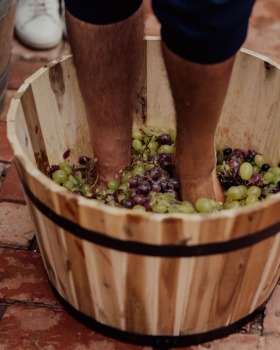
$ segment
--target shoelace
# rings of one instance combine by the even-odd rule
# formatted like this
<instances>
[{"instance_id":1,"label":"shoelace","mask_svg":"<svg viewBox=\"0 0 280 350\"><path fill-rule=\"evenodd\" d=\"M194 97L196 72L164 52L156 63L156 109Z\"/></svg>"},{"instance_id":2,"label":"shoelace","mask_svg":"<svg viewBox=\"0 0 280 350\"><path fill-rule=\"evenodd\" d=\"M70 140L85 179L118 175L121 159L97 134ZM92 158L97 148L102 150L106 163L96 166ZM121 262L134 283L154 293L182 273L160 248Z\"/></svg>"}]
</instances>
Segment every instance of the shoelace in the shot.
<instances>
[{"instance_id":1,"label":"shoelace","mask_svg":"<svg viewBox=\"0 0 280 350\"><path fill-rule=\"evenodd\" d=\"M53 15L58 9L54 1L44 0L30 0L28 4L28 12L26 20L26 22L30 21L40 16L45 15L49 16L52 20L56 21L56 16L55 19Z\"/></svg>"}]
</instances>

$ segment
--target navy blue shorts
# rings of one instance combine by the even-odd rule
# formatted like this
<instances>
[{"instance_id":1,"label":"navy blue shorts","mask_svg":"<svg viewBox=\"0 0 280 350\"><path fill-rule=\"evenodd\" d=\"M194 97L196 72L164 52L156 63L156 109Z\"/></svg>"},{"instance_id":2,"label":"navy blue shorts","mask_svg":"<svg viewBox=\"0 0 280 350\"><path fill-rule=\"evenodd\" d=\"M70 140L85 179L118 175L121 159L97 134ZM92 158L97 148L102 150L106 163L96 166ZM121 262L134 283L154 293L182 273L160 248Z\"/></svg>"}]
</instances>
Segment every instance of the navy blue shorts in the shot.
<instances>
[{"instance_id":1,"label":"navy blue shorts","mask_svg":"<svg viewBox=\"0 0 280 350\"><path fill-rule=\"evenodd\" d=\"M255 0L152 0L153 10L161 25L161 36L163 41L170 50L181 57L194 62L205 64L211 64L221 62L227 59L236 53L242 45L245 40L247 33L249 19ZM65 0L66 7L71 14L81 20L87 22L94 24L111 24L126 19L139 9L143 0Z\"/></svg>"}]
</instances>

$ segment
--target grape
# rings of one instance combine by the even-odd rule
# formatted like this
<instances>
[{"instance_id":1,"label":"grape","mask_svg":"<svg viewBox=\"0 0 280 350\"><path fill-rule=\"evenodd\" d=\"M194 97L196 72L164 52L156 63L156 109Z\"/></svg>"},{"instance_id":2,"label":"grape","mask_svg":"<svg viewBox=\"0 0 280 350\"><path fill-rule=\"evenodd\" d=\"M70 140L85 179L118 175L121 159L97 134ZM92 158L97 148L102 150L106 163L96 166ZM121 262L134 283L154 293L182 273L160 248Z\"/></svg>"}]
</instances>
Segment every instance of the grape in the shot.
<instances>
[{"instance_id":1,"label":"grape","mask_svg":"<svg viewBox=\"0 0 280 350\"><path fill-rule=\"evenodd\" d=\"M65 162L63 162L59 164L59 168L60 170L64 170L66 173L68 175L72 173L72 168L69 163Z\"/></svg>"},{"instance_id":2,"label":"grape","mask_svg":"<svg viewBox=\"0 0 280 350\"><path fill-rule=\"evenodd\" d=\"M134 140L133 138L132 145L133 149L137 151L140 151L143 145L141 141L140 140L135 138Z\"/></svg>"},{"instance_id":3,"label":"grape","mask_svg":"<svg viewBox=\"0 0 280 350\"><path fill-rule=\"evenodd\" d=\"M171 145L172 143L171 137L170 134L166 134L168 133L164 134L163 134L158 137L157 140L158 141L160 145Z\"/></svg>"},{"instance_id":4,"label":"grape","mask_svg":"<svg viewBox=\"0 0 280 350\"><path fill-rule=\"evenodd\" d=\"M268 171L269 167L270 169L270 165L266 163L264 163L264 165L263 163L261 167L262 171L266 171L264 172Z\"/></svg>"},{"instance_id":5,"label":"grape","mask_svg":"<svg viewBox=\"0 0 280 350\"><path fill-rule=\"evenodd\" d=\"M170 132L170 136L173 143L175 143L176 139L176 129L171 129Z\"/></svg>"},{"instance_id":6,"label":"grape","mask_svg":"<svg viewBox=\"0 0 280 350\"><path fill-rule=\"evenodd\" d=\"M132 176L141 175L142 175L146 172L145 171L144 167L139 165L140 166L134 166L133 170L132 171Z\"/></svg>"},{"instance_id":7,"label":"grape","mask_svg":"<svg viewBox=\"0 0 280 350\"><path fill-rule=\"evenodd\" d=\"M229 202L228 209L231 209L240 207L240 202L238 201L231 201L233 202Z\"/></svg>"},{"instance_id":8,"label":"grape","mask_svg":"<svg viewBox=\"0 0 280 350\"><path fill-rule=\"evenodd\" d=\"M272 172L269 172L265 173L263 178L264 184L268 184L274 181L274 176Z\"/></svg>"},{"instance_id":9,"label":"grape","mask_svg":"<svg viewBox=\"0 0 280 350\"><path fill-rule=\"evenodd\" d=\"M212 205L210 200L206 198L200 198L196 201L195 206L195 208L201 213L210 213L212 210Z\"/></svg>"},{"instance_id":10,"label":"grape","mask_svg":"<svg viewBox=\"0 0 280 350\"><path fill-rule=\"evenodd\" d=\"M146 196L145 196L142 194L136 194L131 197L131 198L134 204L137 205L143 205L147 200Z\"/></svg>"},{"instance_id":11,"label":"grape","mask_svg":"<svg viewBox=\"0 0 280 350\"><path fill-rule=\"evenodd\" d=\"M152 208L153 212L160 213L166 213L168 208L167 205L161 203L157 203L153 205Z\"/></svg>"},{"instance_id":12,"label":"grape","mask_svg":"<svg viewBox=\"0 0 280 350\"><path fill-rule=\"evenodd\" d=\"M69 190L71 190L74 186L74 182L71 180L67 180L63 183L63 187L64 187Z\"/></svg>"},{"instance_id":13,"label":"grape","mask_svg":"<svg viewBox=\"0 0 280 350\"><path fill-rule=\"evenodd\" d=\"M132 138L134 139L143 140L143 134L141 130L137 129L136 129L132 131Z\"/></svg>"},{"instance_id":14,"label":"grape","mask_svg":"<svg viewBox=\"0 0 280 350\"><path fill-rule=\"evenodd\" d=\"M63 170L60 169L52 173L52 177L53 181L59 184L62 184L67 181L67 173Z\"/></svg>"},{"instance_id":15,"label":"grape","mask_svg":"<svg viewBox=\"0 0 280 350\"><path fill-rule=\"evenodd\" d=\"M247 192L247 196L251 196L252 195L258 198L260 197L261 193L261 189L259 187L255 186L252 186L248 188Z\"/></svg>"},{"instance_id":16,"label":"grape","mask_svg":"<svg viewBox=\"0 0 280 350\"><path fill-rule=\"evenodd\" d=\"M121 180L121 183L124 184L129 182L129 181L132 177L132 176L131 172L127 172L123 173Z\"/></svg>"},{"instance_id":17,"label":"grape","mask_svg":"<svg viewBox=\"0 0 280 350\"><path fill-rule=\"evenodd\" d=\"M107 182L107 186L109 189L116 190L118 189L119 185L118 181L114 180L111 180Z\"/></svg>"},{"instance_id":18,"label":"grape","mask_svg":"<svg viewBox=\"0 0 280 350\"><path fill-rule=\"evenodd\" d=\"M254 162L257 166L261 168L265 161L264 162L264 157L262 155L258 154L254 157Z\"/></svg>"},{"instance_id":19,"label":"grape","mask_svg":"<svg viewBox=\"0 0 280 350\"><path fill-rule=\"evenodd\" d=\"M80 163L78 164L85 165L90 162L90 158L86 156L81 156L78 161Z\"/></svg>"},{"instance_id":20,"label":"grape","mask_svg":"<svg viewBox=\"0 0 280 350\"><path fill-rule=\"evenodd\" d=\"M63 154L63 159L67 159L70 155L70 149L67 149Z\"/></svg>"},{"instance_id":21,"label":"grape","mask_svg":"<svg viewBox=\"0 0 280 350\"><path fill-rule=\"evenodd\" d=\"M244 194L242 193L244 193L242 189L240 187L236 186L234 186L230 187L227 191L227 197L229 197L229 199L234 200L238 200L242 199Z\"/></svg>"},{"instance_id":22,"label":"grape","mask_svg":"<svg viewBox=\"0 0 280 350\"><path fill-rule=\"evenodd\" d=\"M223 154L224 156L228 156L232 154L232 148L228 147L223 150Z\"/></svg>"},{"instance_id":23,"label":"grape","mask_svg":"<svg viewBox=\"0 0 280 350\"><path fill-rule=\"evenodd\" d=\"M243 180L249 180L251 177L253 172L253 168L252 166L249 162L245 162L240 166L239 173L240 175Z\"/></svg>"},{"instance_id":24,"label":"grape","mask_svg":"<svg viewBox=\"0 0 280 350\"><path fill-rule=\"evenodd\" d=\"M131 210L142 211L146 212L146 208L144 206L140 205L135 205L131 208L133 209Z\"/></svg>"},{"instance_id":25,"label":"grape","mask_svg":"<svg viewBox=\"0 0 280 350\"><path fill-rule=\"evenodd\" d=\"M132 209L134 205L132 200L128 198L124 198L121 202L121 204L124 208L128 209Z\"/></svg>"},{"instance_id":26,"label":"grape","mask_svg":"<svg viewBox=\"0 0 280 350\"><path fill-rule=\"evenodd\" d=\"M257 196L253 195L249 195L246 199L246 205L249 205L259 202L259 200Z\"/></svg>"},{"instance_id":27,"label":"grape","mask_svg":"<svg viewBox=\"0 0 280 350\"><path fill-rule=\"evenodd\" d=\"M173 151L173 147L169 145L163 144L165 145L161 145L158 149L159 150L157 150L159 154L165 153L164 154L168 153L166 154L171 154Z\"/></svg>"}]
</instances>

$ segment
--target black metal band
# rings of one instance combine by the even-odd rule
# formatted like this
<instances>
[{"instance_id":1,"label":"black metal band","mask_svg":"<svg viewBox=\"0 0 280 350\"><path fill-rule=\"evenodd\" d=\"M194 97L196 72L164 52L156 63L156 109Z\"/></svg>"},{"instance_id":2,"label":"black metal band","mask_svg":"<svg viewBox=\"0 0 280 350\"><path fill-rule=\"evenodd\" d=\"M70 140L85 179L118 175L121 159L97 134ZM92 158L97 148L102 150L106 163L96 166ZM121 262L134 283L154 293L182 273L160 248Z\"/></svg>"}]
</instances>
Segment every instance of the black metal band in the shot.
<instances>
[{"instance_id":1,"label":"black metal band","mask_svg":"<svg viewBox=\"0 0 280 350\"><path fill-rule=\"evenodd\" d=\"M240 237L225 241L201 244L197 245L174 245L170 244L160 245L117 239L95 231L89 230L57 214L42 202L34 195L26 184L22 181L23 186L25 193L38 210L56 224L70 233L80 238L105 247L124 252L142 255L158 257L172 257L170 258L187 257L204 256L218 254L222 254L249 247L273 236L279 233L280 229L280 221L259 231L253 233L249 233L245 236Z\"/></svg>"},{"instance_id":2,"label":"black metal band","mask_svg":"<svg viewBox=\"0 0 280 350\"><path fill-rule=\"evenodd\" d=\"M67 312L80 322L95 332L122 342L124 342L141 346L151 346L157 349L166 350L170 348L188 346L197 345L227 336L239 330L251 320L257 314L263 311L266 305L267 301L254 310L252 313L237 321L227 326L212 330L204 333L200 333L177 336L161 336L132 333L120 330L110 326L105 325L97 321L74 308L70 303L63 298L61 296L52 284L51 284L53 292L55 296Z\"/></svg>"}]
</instances>

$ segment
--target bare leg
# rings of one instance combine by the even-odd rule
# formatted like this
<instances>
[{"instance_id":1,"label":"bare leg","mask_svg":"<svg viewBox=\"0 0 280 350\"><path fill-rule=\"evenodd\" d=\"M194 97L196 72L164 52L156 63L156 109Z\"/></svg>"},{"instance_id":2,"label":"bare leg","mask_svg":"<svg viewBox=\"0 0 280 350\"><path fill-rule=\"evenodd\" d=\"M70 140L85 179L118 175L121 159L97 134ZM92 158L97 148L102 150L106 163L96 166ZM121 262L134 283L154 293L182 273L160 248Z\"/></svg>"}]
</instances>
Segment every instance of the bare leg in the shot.
<instances>
[{"instance_id":1,"label":"bare leg","mask_svg":"<svg viewBox=\"0 0 280 350\"><path fill-rule=\"evenodd\" d=\"M126 20L114 24L102 25L95 25L83 22L73 17L70 13L66 14L68 36L75 62L80 88L84 99L94 154L97 159L97 170L99 174L99 180L101 184L118 176L119 171L130 164L132 113L135 101L137 81L143 58L143 16L141 7L136 13Z\"/></svg>"},{"instance_id":2,"label":"bare leg","mask_svg":"<svg viewBox=\"0 0 280 350\"><path fill-rule=\"evenodd\" d=\"M214 140L217 125L226 94L234 60L233 57L222 63L210 65L203 65L191 62L181 58L173 53L163 44L163 52L175 105L177 120L177 133L175 157L175 166L177 174L181 184L181 195L184 200L188 200L195 204L196 199L203 197L219 200L224 200L224 196L215 172L216 158Z\"/></svg>"}]
</instances>

